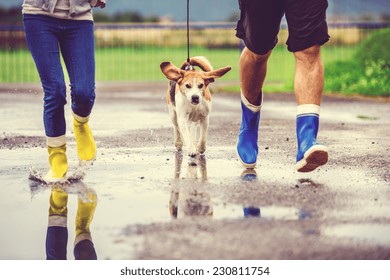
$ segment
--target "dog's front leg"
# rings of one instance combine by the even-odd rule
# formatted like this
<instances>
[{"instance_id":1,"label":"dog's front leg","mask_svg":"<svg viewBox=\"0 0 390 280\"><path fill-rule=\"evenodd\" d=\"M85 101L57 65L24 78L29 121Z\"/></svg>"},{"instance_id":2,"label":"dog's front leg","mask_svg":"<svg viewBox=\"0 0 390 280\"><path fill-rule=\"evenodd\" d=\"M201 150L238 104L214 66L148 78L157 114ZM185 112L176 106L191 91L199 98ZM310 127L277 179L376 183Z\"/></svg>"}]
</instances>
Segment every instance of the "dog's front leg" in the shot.
<instances>
[{"instance_id":1,"label":"dog's front leg","mask_svg":"<svg viewBox=\"0 0 390 280\"><path fill-rule=\"evenodd\" d=\"M206 149L207 136L208 132L209 124L209 116L206 117L200 121L200 136L198 146L198 152L201 154L205 153Z\"/></svg>"},{"instance_id":2,"label":"dog's front leg","mask_svg":"<svg viewBox=\"0 0 390 280\"><path fill-rule=\"evenodd\" d=\"M182 151L183 142L182 139L179 127L177 114L175 110L171 108L170 107L170 111L172 122L174 126L174 144L178 151Z\"/></svg>"},{"instance_id":3,"label":"dog's front leg","mask_svg":"<svg viewBox=\"0 0 390 280\"><path fill-rule=\"evenodd\" d=\"M178 121L180 129L181 135L182 135L184 139L184 143L187 147L187 149L188 155L192 157L196 156L197 152L193 139L191 139L191 135L190 131L189 122L185 117L179 116L178 117Z\"/></svg>"},{"instance_id":4,"label":"dog's front leg","mask_svg":"<svg viewBox=\"0 0 390 280\"><path fill-rule=\"evenodd\" d=\"M194 144L192 145L196 145L197 134L198 126L198 122L189 121L191 122L189 122L190 132L190 141Z\"/></svg>"}]
</instances>

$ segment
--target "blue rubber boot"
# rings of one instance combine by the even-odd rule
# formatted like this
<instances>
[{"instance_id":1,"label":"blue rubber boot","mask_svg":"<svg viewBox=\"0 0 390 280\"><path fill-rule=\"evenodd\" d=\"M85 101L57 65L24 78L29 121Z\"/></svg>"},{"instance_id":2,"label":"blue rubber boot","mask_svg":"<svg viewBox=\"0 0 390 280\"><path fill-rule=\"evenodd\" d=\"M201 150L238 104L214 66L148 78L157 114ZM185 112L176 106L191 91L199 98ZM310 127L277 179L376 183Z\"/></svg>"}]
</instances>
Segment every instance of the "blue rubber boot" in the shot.
<instances>
[{"instance_id":1,"label":"blue rubber boot","mask_svg":"<svg viewBox=\"0 0 390 280\"><path fill-rule=\"evenodd\" d=\"M254 168L256 165L258 153L258 133L260 117L260 106L258 106L259 110L258 112L254 112L245 105L243 101L241 101L242 113L242 120L239 134L238 138L237 149L238 156L240 161L245 168Z\"/></svg>"},{"instance_id":2,"label":"blue rubber boot","mask_svg":"<svg viewBox=\"0 0 390 280\"><path fill-rule=\"evenodd\" d=\"M296 121L296 129L298 144L298 150L296 158L296 168L298 172L309 172L314 170L318 167L323 165L327 163L328 159L328 151L326 146L318 144L316 141L318 131L319 123L319 115L316 113L306 113L304 114L298 114Z\"/></svg>"}]
</instances>

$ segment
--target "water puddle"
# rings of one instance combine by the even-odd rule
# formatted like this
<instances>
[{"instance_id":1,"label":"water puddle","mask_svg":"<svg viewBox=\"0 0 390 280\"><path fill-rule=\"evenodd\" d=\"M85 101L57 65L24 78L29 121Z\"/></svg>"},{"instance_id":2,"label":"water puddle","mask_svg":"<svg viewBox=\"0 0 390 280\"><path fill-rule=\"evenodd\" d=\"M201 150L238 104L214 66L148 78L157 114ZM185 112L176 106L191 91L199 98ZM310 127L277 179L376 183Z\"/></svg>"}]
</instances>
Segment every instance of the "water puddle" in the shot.
<instances>
[{"instance_id":1,"label":"water puddle","mask_svg":"<svg viewBox=\"0 0 390 280\"><path fill-rule=\"evenodd\" d=\"M65 185L70 185L70 184L79 182L84 179L86 173L86 169L84 167L80 166L75 170L73 174L69 174L69 171L65 178L63 178L56 180L49 180L38 170L33 167L30 167L30 175L29 173L30 186L31 188L38 187L41 185L54 185L58 184Z\"/></svg>"},{"instance_id":2,"label":"water puddle","mask_svg":"<svg viewBox=\"0 0 390 280\"><path fill-rule=\"evenodd\" d=\"M322 234L330 237L345 238L355 239L361 241L365 241L367 242L385 246L390 246L390 225L386 224L342 224L335 226L326 228L322 230Z\"/></svg>"},{"instance_id":3,"label":"water puddle","mask_svg":"<svg viewBox=\"0 0 390 280\"><path fill-rule=\"evenodd\" d=\"M283 221L300 220L311 218L311 215L308 211L292 207L278 206L243 206L231 204L227 204L217 200L214 204L215 211L213 217L215 219L228 219L251 218L260 218L268 220L279 220Z\"/></svg>"},{"instance_id":4,"label":"water puddle","mask_svg":"<svg viewBox=\"0 0 390 280\"><path fill-rule=\"evenodd\" d=\"M169 223L175 220L196 218L214 220L254 219L274 221L298 221L312 218L311 205L296 204L290 200L284 205L282 200L264 202L260 199L250 205L243 203L257 188L268 187L273 193L273 186L278 186L274 192L284 191L284 186L300 193L317 191L322 193L337 192L340 198L335 203L345 203L346 198L353 198L357 205L366 205L364 210L351 211L350 204L334 213L329 211L322 214L335 219L342 217L353 218L365 211L366 217L387 217L388 207L377 208L379 203L386 204L381 200L383 188L367 188L375 178L368 178L358 170L345 171L335 168L324 173L317 172L307 177L298 176L289 166L268 161L264 159L256 170L243 170L236 159L234 147L215 146L209 148L206 157L189 158L186 154L176 154L171 147L156 147L105 149L100 149L97 161L83 175L82 185L84 189L92 189L96 197L96 209L90 225L93 238L102 258L119 255L121 250L119 237L124 228L133 225L149 225L155 223ZM47 151L42 148L28 148L30 149L0 150L0 173L4 200L0 201L0 209L8 214L0 217L0 223L7 225L9 230L0 233L0 258L22 259L45 259L44 247L48 222L48 212L52 187L39 180L47 170ZM390 244L390 227L377 225L342 225L324 230L326 235L373 240L381 244ZM68 209L68 229L69 235L68 252L72 252L73 241L76 233L75 222L80 194L76 183L70 182L64 190L70 194L67 205ZM75 143L70 142L68 147L70 174L76 178L78 164ZM233 199L235 190L243 191L243 187L248 186L248 193L242 192L242 199ZM31 165L35 172L32 180L27 179ZM381 182L374 181L377 187ZM337 183L331 178L338 178ZM16 239L19 245L14 246Z\"/></svg>"}]
</instances>

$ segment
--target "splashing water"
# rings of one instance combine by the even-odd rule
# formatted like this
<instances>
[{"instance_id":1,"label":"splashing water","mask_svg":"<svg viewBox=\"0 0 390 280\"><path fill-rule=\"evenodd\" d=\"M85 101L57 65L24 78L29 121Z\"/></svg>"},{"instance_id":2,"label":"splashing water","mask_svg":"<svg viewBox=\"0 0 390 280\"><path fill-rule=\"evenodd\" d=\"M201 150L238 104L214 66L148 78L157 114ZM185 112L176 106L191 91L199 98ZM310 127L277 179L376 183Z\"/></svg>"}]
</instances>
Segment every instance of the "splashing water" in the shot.
<instances>
[{"instance_id":1,"label":"splashing water","mask_svg":"<svg viewBox=\"0 0 390 280\"><path fill-rule=\"evenodd\" d=\"M65 177L55 181L49 181L45 179L43 174L39 172L36 168L30 167L29 179L32 181L41 185L70 185L70 184L78 182L84 179L85 175L86 175L87 165L83 164L80 164L76 169L73 174L68 175Z\"/></svg>"}]
</instances>

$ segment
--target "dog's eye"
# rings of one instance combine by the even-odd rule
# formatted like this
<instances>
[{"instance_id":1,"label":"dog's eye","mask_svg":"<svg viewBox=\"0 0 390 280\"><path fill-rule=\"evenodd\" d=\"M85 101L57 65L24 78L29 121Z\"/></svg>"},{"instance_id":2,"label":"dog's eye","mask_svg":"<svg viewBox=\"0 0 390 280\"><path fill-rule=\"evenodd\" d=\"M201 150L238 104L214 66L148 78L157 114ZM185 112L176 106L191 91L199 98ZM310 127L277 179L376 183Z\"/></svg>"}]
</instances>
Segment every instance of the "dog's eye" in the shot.
<instances>
[{"instance_id":1,"label":"dog's eye","mask_svg":"<svg viewBox=\"0 0 390 280\"><path fill-rule=\"evenodd\" d=\"M184 85L186 86L186 88L190 89L191 87L191 85L189 84Z\"/></svg>"},{"instance_id":2,"label":"dog's eye","mask_svg":"<svg viewBox=\"0 0 390 280\"><path fill-rule=\"evenodd\" d=\"M204 84L199 84L198 87L200 89L202 89L204 86Z\"/></svg>"}]
</instances>

